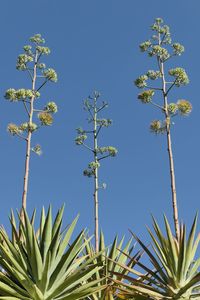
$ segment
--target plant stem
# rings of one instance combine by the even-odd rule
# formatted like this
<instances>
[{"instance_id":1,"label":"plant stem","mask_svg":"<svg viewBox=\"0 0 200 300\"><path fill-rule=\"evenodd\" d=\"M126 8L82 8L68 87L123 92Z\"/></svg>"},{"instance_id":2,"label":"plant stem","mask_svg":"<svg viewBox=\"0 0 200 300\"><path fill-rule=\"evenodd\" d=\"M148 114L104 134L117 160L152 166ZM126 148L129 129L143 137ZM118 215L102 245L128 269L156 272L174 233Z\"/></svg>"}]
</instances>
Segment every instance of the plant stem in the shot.
<instances>
[{"instance_id":1,"label":"plant stem","mask_svg":"<svg viewBox=\"0 0 200 300\"><path fill-rule=\"evenodd\" d=\"M28 134L26 140L26 155L25 162L24 181L23 185L22 204L21 216L23 222L24 220L24 214L23 210L26 209L27 203L27 193L28 189L29 173L30 160L31 146L32 131L31 131L29 127L28 132ZM32 91L35 91L35 87L37 75L37 61L38 61L37 57L38 55L36 51L34 67L33 72L32 87ZM32 98L30 100L29 122L29 124L31 124L33 119L34 105L35 96L32 96Z\"/></svg>"},{"instance_id":2,"label":"plant stem","mask_svg":"<svg viewBox=\"0 0 200 300\"><path fill-rule=\"evenodd\" d=\"M98 198L98 167L96 167L94 171L94 209L95 227L95 246L96 254L99 250L99 216L98 205L99 207ZM94 97L94 160L96 164L98 164L97 149L98 149L97 132L97 110L96 103L97 99L98 98Z\"/></svg>"},{"instance_id":3,"label":"plant stem","mask_svg":"<svg viewBox=\"0 0 200 300\"><path fill-rule=\"evenodd\" d=\"M176 239L179 240L180 233L179 231L179 227L178 208L177 204L176 185L175 179L174 162L173 155L171 138L170 123L170 116L168 110L168 102L167 95L168 93L166 89L166 82L165 78L164 65L163 61L159 58L160 72L161 70L162 78L162 85L164 104L164 110L166 123L167 139L167 147L169 160L170 174L171 186L172 200L173 214L173 218L174 222ZM160 43L160 36L159 38L159 45Z\"/></svg>"}]
</instances>

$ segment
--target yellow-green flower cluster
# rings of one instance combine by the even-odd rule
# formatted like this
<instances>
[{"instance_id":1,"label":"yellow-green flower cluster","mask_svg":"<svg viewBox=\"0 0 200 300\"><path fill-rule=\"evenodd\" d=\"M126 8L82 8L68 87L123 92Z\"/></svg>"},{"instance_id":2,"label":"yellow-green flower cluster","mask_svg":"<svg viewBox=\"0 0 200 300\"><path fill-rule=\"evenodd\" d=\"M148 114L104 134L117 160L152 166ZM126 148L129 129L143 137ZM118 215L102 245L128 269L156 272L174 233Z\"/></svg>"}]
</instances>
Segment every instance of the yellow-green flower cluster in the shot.
<instances>
[{"instance_id":1,"label":"yellow-green flower cluster","mask_svg":"<svg viewBox=\"0 0 200 300\"><path fill-rule=\"evenodd\" d=\"M172 44L172 45L174 52L174 54L180 56L184 51L184 46L179 43L176 43Z\"/></svg>"},{"instance_id":2,"label":"yellow-green flower cluster","mask_svg":"<svg viewBox=\"0 0 200 300\"><path fill-rule=\"evenodd\" d=\"M186 115L190 114L192 110L192 106L190 102L186 100L182 99L178 101L177 104L178 109L180 114L182 115Z\"/></svg>"},{"instance_id":3,"label":"yellow-green flower cluster","mask_svg":"<svg viewBox=\"0 0 200 300\"><path fill-rule=\"evenodd\" d=\"M7 129L9 133L13 135L13 136L21 133L21 131L19 127L15 124L14 123L10 123L9 125L8 123Z\"/></svg>"},{"instance_id":4,"label":"yellow-green flower cluster","mask_svg":"<svg viewBox=\"0 0 200 300\"><path fill-rule=\"evenodd\" d=\"M167 109L170 115L171 114L172 115L176 113L178 109L178 107L176 103L170 103L169 105L168 103Z\"/></svg>"},{"instance_id":5,"label":"yellow-green flower cluster","mask_svg":"<svg viewBox=\"0 0 200 300\"><path fill-rule=\"evenodd\" d=\"M141 102L145 104L151 102L153 96L155 92L153 91L155 90L147 90L143 92L138 95L138 98Z\"/></svg>"},{"instance_id":6,"label":"yellow-green flower cluster","mask_svg":"<svg viewBox=\"0 0 200 300\"><path fill-rule=\"evenodd\" d=\"M44 109L46 111L50 113L56 113L58 110L57 106L55 102L52 101L48 103L47 104Z\"/></svg>"},{"instance_id":7,"label":"yellow-green flower cluster","mask_svg":"<svg viewBox=\"0 0 200 300\"><path fill-rule=\"evenodd\" d=\"M17 63L16 67L18 70L22 70L22 71L27 69L27 65L28 63L33 61L33 59L32 55L24 54L20 54L17 59Z\"/></svg>"},{"instance_id":8,"label":"yellow-green flower cluster","mask_svg":"<svg viewBox=\"0 0 200 300\"><path fill-rule=\"evenodd\" d=\"M150 48L152 44L150 40L146 41L142 43L139 45L141 52L145 52L146 51Z\"/></svg>"},{"instance_id":9,"label":"yellow-green flower cluster","mask_svg":"<svg viewBox=\"0 0 200 300\"><path fill-rule=\"evenodd\" d=\"M147 86L147 82L146 82L148 79L147 75L143 75L139 77L134 81L134 82L137 87L139 88L143 88Z\"/></svg>"},{"instance_id":10,"label":"yellow-green flower cluster","mask_svg":"<svg viewBox=\"0 0 200 300\"><path fill-rule=\"evenodd\" d=\"M153 133L157 134L164 133L166 130L166 123L164 122L159 121L161 120L153 120L150 124L150 131Z\"/></svg>"},{"instance_id":11,"label":"yellow-green flower cluster","mask_svg":"<svg viewBox=\"0 0 200 300\"><path fill-rule=\"evenodd\" d=\"M52 125L53 121L53 118L51 114L47 112L40 112L38 115L38 117L41 123L41 125L45 126L49 126Z\"/></svg>"},{"instance_id":12,"label":"yellow-green flower cluster","mask_svg":"<svg viewBox=\"0 0 200 300\"><path fill-rule=\"evenodd\" d=\"M21 132L27 131L28 133L28 131L33 132L36 130L37 130L38 127L37 124L33 123L34 122L28 123L30 122L24 122L26 123L22 123L19 127L19 128Z\"/></svg>"},{"instance_id":13,"label":"yellow-green flower cluster","mask_svg":"<svg viewBox=\"0 0 200 300\"><path fill-rule=\"evenodd\" d=\"M116 148L112 146L108 146L106 147L98 147L97 152L98 153L102 154L109 153L109 155L113 157L117 155L117 151L118 152Z\"/></svg>"},{"instance_id":14,"label":"yellow-green flower cluster","mask_svg":"<svg viewBox=\"0 0 200 300\"><path fill-rule=\"evenodd\" d=\"M35 154L40 155L42 154L42 150L40 145L38 144L36 145L31 149Z\"/></svg>"},{"instance_id":15,"label":"yellow-green flower cluster","mask_svg":"<svg viewBox=\"0 0 200 300\"><path fill-rule=\"evenodd\" d=\"M178 87L182 85L185 85L189 83L189 79L184 69L179 67L176 67L178 68L170 69L168 73L169 73L169 75L174 77L175 79L175 85Z\"/></svg>"},{"instance_id":16,"label":"yellow-green flower cluster","mask_svg":"<svg viewBox=\"0 0 200 300\"><path fill-rule=\"evenodd\" d=\"M148 53L150 57L155 56L159 57L162 62L163 60L163 62L167 60L170 56L170 55L167 50L167 49L162 47L159 45L154 45L149 53Z\"/></svg>"},{"instance_id":17,"label":"yellow-green flower cluster","mask_svg":"<svg viewBox=\"0 0 200 300\"><path fill-rule=\"evenodd\" d=\"M37 91L33 91L30 89L20 89L16 90L12 88L11 88L6 91L4 96L5 98L6 99L11 101L17 101L21 100L30 99L33 97L36 98L40 97L40 93Z\"/></svg>"},{"instance_id":18,"label":"yellow-green flower cluster","mask_svg":"<svg viewBox=\"0 0 200 300\"><path fill-rule=\"evenodd\" d=\"M85 140L87 139L87 135L85 134L81 134L75 138L75 141L76 145L82 145Z\"/></svg>"},{"instance_id":19,"label":"yellow-green flower cluster","mask_svg":"<svg viewBox=\"0 0 200 300\"><path fill-rule=\"evenodd\" d=\"M45 55L49 55L50 53L50 49L48 47L38 46L37 45L36 49L40 54Z\"/></svg>"},{"instance_id":20,"label":"yellow-green flower cluster","mask_svg":"<svg viewBox=\"0 0 200 300\"><path fill-rule=\"evenodd\" d=\"M47 66L43 63L38 63L37 66L37 68L41 70L41 69L45 69L46 67Z\"/></svg>"},{"instance_id":21,"label":"yellow-green flower cluster","mask_svg":"<svg viewBox=\"0 0 200 300\"><path fill-rule=\"evenodd\" d=\"M110 119L97 119L97 122L98 126L104 127L108 127L112 124L112 120Z\"/></svg>"},{"instance_id":22,"label":"yellow-green flower cluster","mask_svg":"<svg viewBox=\"0 0 200 300\"><path fill-rule=\"evenodd\" d=\"M34 36L30 37L30 39L29 40L34 43L39 44L45 43L45 41L42 37L41 34L35 34Z\"/></svg>"},{"instance_id":23,"label":"yellow-green flower cluster","mask_svg":"<svg viewBox=\"0 0 200 300\"><path fill-rule=\"evenodd\" d=\"M44 70L43 73L44 77L48 80L49 80L53 82L57 82L57 74L55 70L51 68Z\"/></svg>"},{"instance_id":24,"label":"yellow-green flower cluster","mask_svg":"<svg viewBox=\"0 0 200 300\"><path fill-rule=\"evenodd\" d=\"M155 80L161 77L162 75L160 71L149 70L146 74L149 79L154 80Z\"/></svg>"},{"instance_id":25,"label":"yellow-green flower cluster","mask_svg":"<svg viewBox=\"0 0 200 300\"><path fill-rule=\"evenodd\" d=\"M96 169L100 167L100 163L98 162L94 162L94 161L88 164L88 169L84 170L83 173L84 176L90 177L94 176L95 172Z\"/></svg>"}]
</instances>

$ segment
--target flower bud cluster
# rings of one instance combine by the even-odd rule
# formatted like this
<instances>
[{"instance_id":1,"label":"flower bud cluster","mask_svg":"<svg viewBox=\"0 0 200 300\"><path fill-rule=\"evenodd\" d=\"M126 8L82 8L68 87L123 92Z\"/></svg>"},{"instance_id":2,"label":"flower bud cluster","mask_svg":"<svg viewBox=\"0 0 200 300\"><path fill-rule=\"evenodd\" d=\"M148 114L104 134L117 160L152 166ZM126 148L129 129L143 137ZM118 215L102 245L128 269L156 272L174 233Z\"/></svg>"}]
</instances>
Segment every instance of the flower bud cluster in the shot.
<instances>
[{"instance_id":1,"label":"flower bud cluster","mask_svg":"<svg viewBox=\"0 0 200 300\"><path fill-rule=\"evenodd\" d=\"M167 49L162 47L158 45L154 45L153 47L152 45L152 48L148 53L150 57L155 56L159 57L162 62L166 61L170 56L170 55L167 50Z\"/></svg>"},{"instance_id":2,"label":"flower bud cluster","mask_svg":"<svg viewBox=\"0 0 200 300\"><path fill-rule=\"evenodd\" d=\"M185 115L185 116L191 113L192 109L192 106L190 102L186 100L182 99L178 101L177 104L177 105L179 112L181 115Z\"/></svg>"},{"instance_id":3,"label":"flower bud cluster","mask_svg":"<svg viewBox=\"0 0 200 300\"><path fill-rule=\"evenodd\" d=\"M75 141L76 145L82 145L85 140L87 139L87 135L85 134L81 134L75 138Z\"/></svg>"},{"instance_id":4,"label":"flower bud cluster","mask_svg":"<svg viewBox=\"0 0 200 300\"><path fill-rule=\"evenodd\" d=\"M148 79L147 75L143 75L139 77L134 81L134 82L137 87L139 88L143 88L147 86L147 83L146 82Z\"/></svg>"},{"instance_id":5,"label":"flower bud cluster","mask_svg":"<svg viewBox=\"0 0 200 300\"><path fill-rule=\"evenodd\" d=\"M93 162L95 161L91 162L88 164L88 169L84 170L83 173L84 176L91 177L95 175L95 170L100 167L100 163L98 162Z\"/></svg>"},{"instance_id":6,"label":"flower bud cluster","mask_svg":"<svg viewBox=\"0 0 200 300\"><path fill-rule=\"evenodd\" d=\"M162 75L160 71L149 70L146 74L149 79L154 80L155 80L161 77Z\"/></svg>"},{"instance_id":7,"label":"flower bud cluster","mask_svg":"<svg viewBox=\"0 0 200 300\"><path fill-rule=\"evenodd\" d=\"M138 95L138 99L142 101L141 102L145 104L151 102L153 96L155 92L153 91L155 90L147 90L143 92Z\"/></svg>"},{"instance_id":8,"label":"flower bud cluster","mask_svg":"<svg viewBox=\"0 0 200 300\"><path fill-rule=\"evenodd\" d=\"M184 52L184 46L179 43L174 43L173 45L172 43L173 50L175 55L181 56L180 55Z\"/></svg>"},{"instance_id":9,"label":"flower bud cluster","mask_svg":"<svg viewBox=\"0 0 200 300\"><path fill-rule=\"evenodd\" d=\"M51 68L44 70L43 73L44 77L48 80L49 80L53 82L57 82L57 74L55 70Z\"/></svg>"},{"instance_id":10,"label":"flower bud cluster","mask_svg":"<svg viewBox=\"0 0 200 300\"><path fill-rule=\"evenodd\" d=\"M42 126L48 126L52 125L53 121L53 117L50 113L46 112L40 112L38 115L38 117L40 121Z\"/></svg>"},{"instance_id":11,"label":"flower bud cluster","mask_svg":"<svg viewBox=\"0 0 200 300\"><path fill-rule=\"evenodd\" d=\"M176 113L178 109L178 107L176 103L170 103L169 105L168 103L167 109L170 115L172 115L176 114Z\"/></svg>"},{"instance_id":12,"label":"flower bud cluster","mask_svg":"<svg viewBox=\"0 0 200 300\"><path fill-rule=\"evenodd\" d=\"M169 73L169 75L174 77L175 79L175 85L178 87L182 85L185 85L189 83L189 79L184 69L179 67L176 67L178 68L170 69L168 73Z\"/></svg>"},{"instance_id":13,"label":"flower bud cluster","mask_svg":"<svg viewBox=\"0 0 200 300\"><path fill-rule=\"evenodd\" d=\"M153 133L158 134L162 133L162 134L166 132L166 123L165 121L163 122L159 120L153 120L150 125L150 131Z\"/></svg>"},{"instance_id":14,"label":"flower bud cluster","mask_svg":"<svg viewBox=\"0 0 200 300\"><path fill-rule=\"evenodd\" d=\"M34 43L38 44L42 44L46 42L45 41L42 37L41 34L35 34L34 36L30 37L30 39L29 40Z\"/></svg>"},{"instance_id":15,"label":"flower bud cluster","mask_svg":"<svg viewBox=\"0 0 200 300\"><path fill-rule=\"evenodd\" d=\"M149 40L147 41L146 41L142 43L139 45L141 52L144 52L148 50L152 45L151 41Z\"/></svg>"},{"instance_id":16,"label":"flower bud cluster","mask_svg":"<svg viewBox=\"0 0 200 300\"><path fill-rule=\"evenodd\" d=\"M57 106L55 102L52 101L48 103L47 104L44 109L46 111L49 113L56 113L58 110Z\"/></svg>"},{"instance_id":17,"label":"flower bud cluster","mask_svg":"<svg viewBox=\"0 0 200 300\"><path fill-rule=\"evenodd\" d=\"M42 150L40 145L38 144L34 146L31 150L36 154L40 156L42 154Z\"/></svg>"},{"instance_id":18,"label":"flower bud cluster","mask_svg":"<svg viewBox=\"0 0 200 300\"><path fill-rule=\"evenodd\" d=\"M21 132L26 132L24 131L29 132L27 131L33 132L37 130L38 128L37 124L36 124L32 122L31 123L29 122L24 122L26 123L22 123L19 127L19 128Z\"/></svg>"},{"instance_id":19,"label":"flower bud cluster","mask_svg":"<svg viewBox=\"0 0 200 300\"><path fill-rule=\"evenodd\" d=\"M108 127L112 124L112 120L110 119L97 119L97 122L98 126L104 127Z\"/></svg>"},{"instance_id":20,"label":"flower bud cluster","mask_svg":"<svg viewBox=\"0 0 200 300\"><path fill-rule=\"evenodd\" d=\"M28 99L31 99L32 97L36 98L40 97L40 93L37 91L33 91L29 89L20 89L16 90L12 88L11 88L6 91L4 96L5 98L6 99L12 101L10 102L16 101Z\"/></svg>"},{"instance_id":21,"label":"flower bud cluster","mask_svg":"<svg viewBox=\"0 0 200 300\"><path fill-rule=\"evenodd\" d=\"M42 55L49 55L50 53L50 49L48 47L38 46L37 45L36 50Z\"/></svg>"},{"instance_id":22,"label":"flower bud cluster","mask_svg":"<svg viewBox=\"0 0 200 300\"><path fill-rule=\"evenodd\" d=\"M111 146L106 146L108 147L98 147L97 152L98 153L103 154L107 153L111 156L113 157L117 155L117 151L118 152L116 148Z\"/></svg>"},{"instance_id":23,"label":"flower bud cluster","mask_svg":"<svg viewBox=\"0 0 200 300\"><path fill-rule=\"evenodd\" d=\"M13 123L9 123L11 124L8 124L7 129L10 134L13 135L13 136L21 133L21 131L17 125Z\"/></svg>"},{"instance_id":24,"label":"flower bud cluster","mask_svg":"<svg viewBox=\"0 0 200 300\"><path fill-rule=\"evenodd\" d=\"M23 71L27 69L27 65L28 63L33 61L33 57L32 55L24 54L20 54L17 59L17 62L16 67L18 70L22 70Z\"/></svg>"}]
</instances>

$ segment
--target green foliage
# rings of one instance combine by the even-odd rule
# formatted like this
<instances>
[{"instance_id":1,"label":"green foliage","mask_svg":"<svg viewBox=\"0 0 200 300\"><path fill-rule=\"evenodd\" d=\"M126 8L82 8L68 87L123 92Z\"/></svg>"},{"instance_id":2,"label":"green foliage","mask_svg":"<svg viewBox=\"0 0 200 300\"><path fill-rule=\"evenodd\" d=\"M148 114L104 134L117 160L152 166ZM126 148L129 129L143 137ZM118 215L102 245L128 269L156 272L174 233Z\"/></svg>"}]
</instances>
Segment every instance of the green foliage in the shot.
<instances>
[{"instance_id":1,"label":"green foliage","mask_svg":"<svg viewBox=\"0 0 200 300\"><path fill-rule=\"evenodd\" d=\"M130 275L126 277L127 283L121 285L121 290L123 290L125 296L129 299L136 296L139 295L145 299L160 300L164 300L168 299L174 300L199 299L200 295L199 291L200 287L200 274L199 270L200 264L200 259L195 260L200 240L200 236L199 234L195 240L195 234L197 223L197 216L195 218L188 236L187 238L186 227L184 224L180 226L180 238L178 242L174 237L168 221L166 217L164 217L165 225L165 233L163 233L155 219L153 217L153 225L155 233L148 229L149 234L152 241L151 248L144 243L134 234L132 234L150 260L145 264L138 262L138 265L141 270L139 279L131 276L131 275L135 275L135 270L131 270L126 267L123 268L130 271ZM150 262L152 266L148 266Z\"/></svg>"},{"instance_id":2,"label":"green foliage","mask_svg":"<svg viewBox=\"0 0 200 300\"><path fill-rule=\"evenodd\" d=\"M85 231L81 231L72 242L70 240L77 222L77 218L64 230L62 230L63 212L63 207L59 210L54 220L52 218L51 206L46 214L43 208L41 215L39 229L35 230L34 226L35 212L30 220L27 214L24 210L25 222L23 222L19 218L19 234L16 222L13 213L10 219L12 236L11 240L3 228L0 228L0 237L1 241L0 246L0 265L2 269L0 271L0 299L25 300L48 300L52 299L69 300L75 300L82 299L104 288L104 285L99 286L102 279L90 281L90 278L101 269L100 264L94 262L98 255L91 256L90 260L84 253L86 247L91 239L85 239Z\"/></svg>"},{"instance_id":3,"label":"green foliage","mask_svg":"<svg viewBox=\"0 0 200 300\"><path fill-rule=\"evenodd\" d=\"M104 241L104 235L101 231L100 238L99 247L99 251L100 255L95 259L93 261L94 264L99 264L104 266L96 272L88 281L95 281L98 279L103 279L102 283L106 288L102 290L96 294L92 294L87 300L104 300L106 299L111 300L115 300L120 299L119 295L119 291L117 286L114 281L118 279L122 281L125 281L124 277L130 272L124 270L124 266L127 266L129 268L133 267L140 258L141 256L141 252L136 253L134 256L134 260L130 260L129 258L132 252L133 252L134 246L132 246L132 238L124 245L124 237L119 241L117 235L111 244L107 249ZM88 260L95 256L95 251L91 243L88 243L86 247L86 253L88 256Z\"/></svg>"}]
</instances>

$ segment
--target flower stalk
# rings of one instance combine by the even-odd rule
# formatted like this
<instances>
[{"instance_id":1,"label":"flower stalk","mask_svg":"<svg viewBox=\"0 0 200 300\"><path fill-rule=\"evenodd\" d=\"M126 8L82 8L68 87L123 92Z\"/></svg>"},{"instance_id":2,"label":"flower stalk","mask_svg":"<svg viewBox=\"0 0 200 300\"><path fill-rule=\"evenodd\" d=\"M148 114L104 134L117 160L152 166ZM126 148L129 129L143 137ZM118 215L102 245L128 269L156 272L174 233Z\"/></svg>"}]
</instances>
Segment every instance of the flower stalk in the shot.
<instances>
[{"instance_id":1,"label":"flower stalk","mask_svg":"<svg viewBox=\"0 0 200 300\"><path fill-rule=\"evenodd\" d=\"M89 116L88 121L89 124L92 124L92 130L85 130L81 128L77 128L77 132L78 134L75 140L76 145L81 145L92 153L93 161L88 164L88 168L84 170L83 175L89 177L93 177L94 183L93 199L94 203L94 224L95 246L95 251L98 252L99 250L99 189L103 188L104 189L106 188L106 184L104 182L101 186L99 183L99 173L100 161L105 159L109 157L115 157L117 153L117 149L111 146L101 147L98 144L98 138L101 131L103 127L109 127L113 122L109 119L99 118L99 113L109 105L105 101L99 106L98 100L100 96L99 92L94 92L93 96L89 96L84 102L84 108L88 113ZM92 146L87 144L86 141L89 134L92 139Z\"/></svg>"},{"instance_id":2,"label":"flower stalk","mask_svg":"<svg viewBox=\"0 0 200 300\"><path fill-rule=\"evenodd\" d=\"M179 221L176 187L174 162L172 145L171 132L172 124L173 126L172 118L178 116L186 116L192 111L192 106L188 100L180 99L175 103L169 103L168 98L173 88L179 87L189 83L188 77L184 69L179 67L168 70L168 74L166 74L165 67L165 63L171 58L175 56L180 56L184 51L184 47L178 43L172 43L170 31L169 27L167 25L163 25L163 21L161 18L157 18L151 28L155 33L150 40L143 42L140 46L140 50L143 52L147 52L149 57L154 57L158 66L158 70L148 70L146 74L139 76L135 81L136 86L141 89L146 89L138 95L138 99L144 104L152 104L153 106L164 114L163 120L153 120L150 125L150 131L156 134L166 134L167 140L167 147L169 163L170 177L172 203L175 234L178 241L180 237L180 226ZM153 100L157 93L160 93L159 97L163 99L161 103ZM157 86L153 84L154 88L146 82L149 81L158 81L159 85ZM173 81L166 79L167 75L173 77Z\"/></svg>"}]
</instances>

